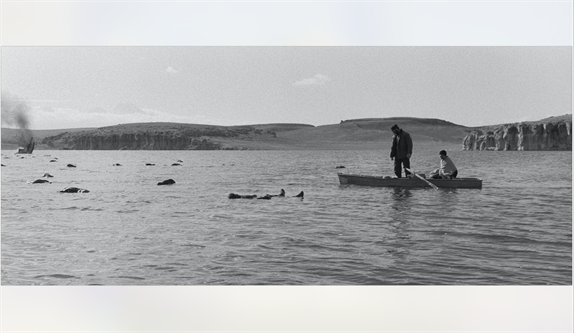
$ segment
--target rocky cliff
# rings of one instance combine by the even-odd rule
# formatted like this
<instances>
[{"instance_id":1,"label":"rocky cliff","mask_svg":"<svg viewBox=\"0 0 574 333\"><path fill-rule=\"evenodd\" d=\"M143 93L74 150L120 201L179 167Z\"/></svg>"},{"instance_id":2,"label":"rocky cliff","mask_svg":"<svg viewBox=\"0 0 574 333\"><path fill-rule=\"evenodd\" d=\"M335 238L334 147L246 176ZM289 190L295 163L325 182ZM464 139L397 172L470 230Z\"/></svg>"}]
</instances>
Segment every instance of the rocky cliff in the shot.
<instances>
[{"instance_id":1,"label":"rocky cliff","mask_svg":"<svg viewBox=\"0 0 574 333\"><path fill-rule=\"evenodd\" d=\"M248 140L258 136L265 136L276 137L275 133L271 131L266 131L249 126L226 127L218 126L208 126L173 124L139 124L137 125L121 125L101 128L94 130L73 133L67 132L54 136L50 136L43 139L42 143L53 148L81 150L210 150L239 149L235 147L227 147L214 141L218 138L240 138Z\"/></svg>"},{"instance_id":2,"label":"rocky cliff","mask_svg":"<svg viewBox=\"0 0 574 333\"><path fill-rule=\"evenodd\" d=\"M551 119L547 122L510 124L502 125L492 128L473 129L463 140L463 150L522 150L526 151L531 150L572 150L572 136L571 131L572 121L570 114L570 118L555 120Z\"/></svg>"}]
</instances>

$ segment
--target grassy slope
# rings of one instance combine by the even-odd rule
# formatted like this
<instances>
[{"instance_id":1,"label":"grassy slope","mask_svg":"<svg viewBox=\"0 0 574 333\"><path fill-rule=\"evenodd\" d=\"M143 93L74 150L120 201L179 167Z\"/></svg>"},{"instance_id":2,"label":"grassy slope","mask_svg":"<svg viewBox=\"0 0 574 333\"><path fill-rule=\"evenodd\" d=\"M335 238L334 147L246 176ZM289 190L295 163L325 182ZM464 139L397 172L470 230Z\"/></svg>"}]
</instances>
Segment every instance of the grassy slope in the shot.
<instances>
[{"instance_id":1,"label":"grassy slope","mask_svg":"<svg viewBox=\"0 0 574 333\"><path fill-rule=\"evenodd\" d=\"M392 134L389 129L393 124L397 124L411 135L416 145L420 147L425 145L455 147L460 147L465 136L473 129L495 127L495 125L471 128L436 119L429 119L405 117L401 118L380 118L347 120L339 124L316 126L304 124L259 124L250 126L265 131L272 131L276 133L276 137L254 135L238 138L209 137L214 142L220 143L228 147L239 147L247 149L380 149L387 149L390 145ZM231 130L245 128L249 126L224 126L172 123L138 123L104 127L97 130L102 131L119 133L123 132L148 131L181 131L192 128L226 128ZM18 130L2 128L2 149L15 149L18 145L14 139L18 134ZM32 134L36 139L37 144L45 137L56 135L63 132L75 132L92 129L81 128L80 129L46 130L33 130ZM568 115L553 117L530 123L553 122L572 119L572 115ZM47 148L38 144L37 149Z\"/></svg>"}]
</instances>

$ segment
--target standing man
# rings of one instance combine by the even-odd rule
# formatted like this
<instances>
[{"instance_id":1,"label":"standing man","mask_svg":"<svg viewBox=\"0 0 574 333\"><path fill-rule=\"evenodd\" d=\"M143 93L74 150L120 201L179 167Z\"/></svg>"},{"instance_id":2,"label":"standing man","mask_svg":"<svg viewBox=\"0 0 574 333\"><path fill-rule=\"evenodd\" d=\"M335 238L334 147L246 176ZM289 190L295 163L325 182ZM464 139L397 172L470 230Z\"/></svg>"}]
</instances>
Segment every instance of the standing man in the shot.
<instances>
[{"instance_id":1,"label":"standing man","mask_svg":"<svg viewBox=\"0 0 574 333\"><path fill-rule=\"evenodd\" d=\"M409 134L401 129L396 124L391 127L391 130L394 134L393 138L391 151L390 156L392 161L394 158L394 171L398 178L401 178L401 172L402 168L410 168L410 158L412 155L412 140L410 134ZM410 172L405 169L405 176L408 177L410 176Z\"/></svg>"}]
</instances>

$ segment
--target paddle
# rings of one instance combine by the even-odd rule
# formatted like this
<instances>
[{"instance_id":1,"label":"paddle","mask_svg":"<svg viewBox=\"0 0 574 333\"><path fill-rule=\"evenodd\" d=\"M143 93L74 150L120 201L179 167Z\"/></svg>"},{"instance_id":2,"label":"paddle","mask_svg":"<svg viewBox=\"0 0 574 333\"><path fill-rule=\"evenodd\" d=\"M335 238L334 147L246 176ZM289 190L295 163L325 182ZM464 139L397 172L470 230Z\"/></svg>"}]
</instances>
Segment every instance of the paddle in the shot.
<instances>
[{"instance_id":1,"label":"paddle","mask_svg":"<svg viewBox=\"0 0 574 333\"><path fill-rule=\"evenodd\" d=\"M436 185L432 184L432 183L421 176L415 173L412 169L406 168L404 169L406 170L413 174L418 178L422 180L428 184L430 186L435 189L439 189Z\"/></svg>"}]
</instances>

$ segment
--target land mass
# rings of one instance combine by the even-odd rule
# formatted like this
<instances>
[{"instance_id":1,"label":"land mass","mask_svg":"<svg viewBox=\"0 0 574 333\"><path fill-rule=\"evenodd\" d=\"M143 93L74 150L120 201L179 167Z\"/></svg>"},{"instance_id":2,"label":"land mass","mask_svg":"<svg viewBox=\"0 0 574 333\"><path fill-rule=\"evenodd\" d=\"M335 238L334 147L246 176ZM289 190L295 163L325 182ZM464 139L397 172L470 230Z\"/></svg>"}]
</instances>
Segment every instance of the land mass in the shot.
<instances>
[{"instance_id":1,"label":"land mass","mask_svg":"<svg viewBox=\"0 0 574 333\"><path fill-rule=\"evenodd\" d=\"M470 150L571 150L571 130L572 114L567 115L543 119L538 121L477 127L466 127L443 120L430 118L397 117L391 118L370 118L343 120L338 124L317 126L306 124L264 124L240 126L223 126L177 123L136 123L94 128L51 130L29 130L25 135L34 137L37 149L112 150L272 150L319 149L378 149L389 146L392 135L389 128L396 123L411 135L416 144L433 144ZM15 149L22 144L23 137L22 130L2 128L2 149ZM493 148L484 143L488 134L493 137L497 134L498 145ZM528 146L524 149L520 149L518 134L528 136ZM506 140L514 142L507 145ZM529 142L541 143L536 145Z\"/></svg>"}]
</instances>

